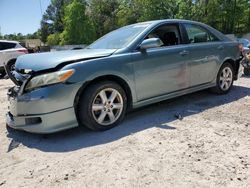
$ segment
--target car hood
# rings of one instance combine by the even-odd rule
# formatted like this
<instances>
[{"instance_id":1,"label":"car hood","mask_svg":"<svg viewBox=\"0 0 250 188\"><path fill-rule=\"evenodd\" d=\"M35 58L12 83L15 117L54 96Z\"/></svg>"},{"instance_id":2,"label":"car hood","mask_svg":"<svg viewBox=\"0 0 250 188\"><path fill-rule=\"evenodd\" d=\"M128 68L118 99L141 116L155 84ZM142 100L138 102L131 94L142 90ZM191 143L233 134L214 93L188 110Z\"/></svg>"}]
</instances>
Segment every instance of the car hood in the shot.
<instances>
[{"instance_id":1,"label":"car hood","mask_svg":"<svg viewBox=\"0 0 250 188\"><path fill-rule=\"evenodd\" d=\"M109 56L115 52L117 50L113 49L85 49L81 50L71 50L65 51L49 52L43 53L29 54L21 56L18 57L15 66L17 70L22 70L26 69L31 70L36 72L39 71L54 68L63 63L73 63L77 61L79 61L96 58L104 57Z\"/></svg>"}]
</instances>

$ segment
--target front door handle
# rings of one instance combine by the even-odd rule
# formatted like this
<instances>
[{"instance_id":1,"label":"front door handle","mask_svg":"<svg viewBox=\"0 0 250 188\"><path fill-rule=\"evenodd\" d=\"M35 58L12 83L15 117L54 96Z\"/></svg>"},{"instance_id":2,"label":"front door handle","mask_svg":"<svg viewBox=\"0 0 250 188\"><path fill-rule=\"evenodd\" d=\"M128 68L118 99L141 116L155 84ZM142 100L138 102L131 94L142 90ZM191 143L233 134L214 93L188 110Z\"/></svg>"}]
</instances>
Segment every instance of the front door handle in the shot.
<instances>
[{"instance_id":1,"label":"front door handle","mask_svg":"<svg viewBox=\"0 0 250 188\"><path fill-rule=\"evenodd\" d=\"M184 50L180 52L180 55L184 56L189 54L189 51L185 50Z\"/></svg>"}]
</instances>

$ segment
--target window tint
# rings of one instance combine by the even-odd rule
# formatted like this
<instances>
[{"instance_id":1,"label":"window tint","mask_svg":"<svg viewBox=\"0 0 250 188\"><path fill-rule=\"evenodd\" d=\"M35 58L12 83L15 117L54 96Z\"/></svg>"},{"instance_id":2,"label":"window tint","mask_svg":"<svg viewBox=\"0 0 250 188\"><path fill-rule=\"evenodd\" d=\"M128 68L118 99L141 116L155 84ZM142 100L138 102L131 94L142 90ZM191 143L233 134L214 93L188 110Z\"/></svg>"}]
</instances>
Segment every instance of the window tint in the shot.
<instances>
[{"instance_id":1,"label":"window tint","mask_svg":"<svg viewBox=\"0 0 250 188\"><path fill-rule=\"evenodd\" d=\"M14 48L16 47L16 43L2 42L0 42L0 50L4 50Z\"/></svg>"},{"instance_id":2,"label":"window tint","mask_svg":"<svg viewBox=\"0 0 250 188\"><path fill-rule=\"evenodd\" d=\"M164 26L160 26L151 32L145 39L154 38L159 38L162 42L162 46L170 46L177 45L181 43L181 40L178 26L176 25L162 25Z\"/></svg>"},{"instance_id":3,"label":"window tint","mask_svg":"<svg viewBox=\"0 0 250 188\"><path fill-rule=\"evenodd\" d=\"M188 24L184 24L185 27L187 32L188 38L190 43L194 43L209 42L218 41L218 38L213 35L205 29L200 26L196 25Z\"/></svg>"}]
</instances>

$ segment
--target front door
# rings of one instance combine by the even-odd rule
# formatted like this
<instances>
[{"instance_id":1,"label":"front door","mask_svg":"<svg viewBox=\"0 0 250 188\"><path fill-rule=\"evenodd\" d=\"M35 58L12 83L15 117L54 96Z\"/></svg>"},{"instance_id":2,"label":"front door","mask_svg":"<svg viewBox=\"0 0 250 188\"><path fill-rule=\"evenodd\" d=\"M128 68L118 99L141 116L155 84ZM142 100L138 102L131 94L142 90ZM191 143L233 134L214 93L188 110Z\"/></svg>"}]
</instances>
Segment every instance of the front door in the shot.
<instances>
[{"instance_id":1,"label":"front door","mask_svg":"<svg viewBox=\"0 0 250 188\"><path fill-rule=\"evenodd\" d=\"M132 53L132 57L134 65L137 96L139 101L159 96L183 89L189 87L189 70L187 66L187 62L188 54L185 49L184 45L180 44L181 43L181 39L179 30L178 25L165 25L157 28L144 39L151 38L159 38L162 42L162 46L157 48L150 48L144 51L139 50Z\"/></svg>"}]
</instances>

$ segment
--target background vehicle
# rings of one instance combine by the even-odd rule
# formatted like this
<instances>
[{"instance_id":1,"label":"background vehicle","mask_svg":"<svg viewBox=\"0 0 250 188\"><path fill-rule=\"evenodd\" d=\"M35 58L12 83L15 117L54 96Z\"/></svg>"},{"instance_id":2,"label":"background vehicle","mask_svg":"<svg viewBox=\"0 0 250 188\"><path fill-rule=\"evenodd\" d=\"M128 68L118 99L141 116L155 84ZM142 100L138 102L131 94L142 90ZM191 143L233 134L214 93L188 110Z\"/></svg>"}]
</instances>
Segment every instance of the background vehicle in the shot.
<instances>
[{"instance_id":1,"label":"background vehicle","mask_svg":"<svg viewBox=\"0 0 250 188\"><path fill-rule=\"evenodd\" d=\"M243 47L248 48L250 47L250 41L248 39L242 38L238 38L237 40L241 45L242 43Z\"/></svg>"},{"instance_id":2,"label":"background vehicle","mask_svg":"<svg viewBox=\"0 0 250 188\"><path fill-rule=\"evenodd\" d=\"M98 40L83 50L72 50L48 53L30 54L17 58L15 69L12 73L7 69L8 74L13 82L17 85L9 90L8 94L10 102L9 111L6 116L8 125L16 129L39 133L50 133L82 125L86 126L91 129L100 131L107 130L117 125L124 118L126 111L132 108L136 108L157 102L208 88L219 94L226 94L231 90L234 80L238 79L240 64L238 60L240 55L238 43L229 39L218 31L202 23L183 20L158 20L130 25L111 32Z\"/></svg>"},{"instance_id":3,"label":"background vehicle","mask_svg":"<svg viewBox=\"0 0 250 188\"><path fill-rule=\"evenodd\" d=\"M249 74L250 76L250 64L249 62L250 58L249 60L247 53L248 55L250 51L249 47L250 49L250 41L247 39L243 38L239 38L238 41L242 46L241 52L243 53L241 54L243 59L242 58L242 63L244 67L244 74L248 76Z\"/></svg>"},{"instance_id":4,"label":"background vehicle","mask_svg":"<svg viewBox=\"0 0 250 188\"><path fill-rule=\"evenodd\" d=\"M242 53L241 57L242 55L241 60L241 64L243 65L244 69L244 73L247 77L248 76L250 75L250 49L248 48L244 48L246 47L242 48L241 53Z\"/></svg>"},{"instance_id":5,"label":"background vehicle","mask_svg":"<svg viewBox=\"0 0 250 188\"><path fill-rule=\"evenodd\" d=\"M19 56L28 53L27 49L22 46L21 45L19 42L15 41L0 40L0 77L2 77L6 74L4 68L4 63L8 63L8 64L10 67L13 66L13 65L15 61L11 61L14 60Z\"/></svg>"}]
</instances>

